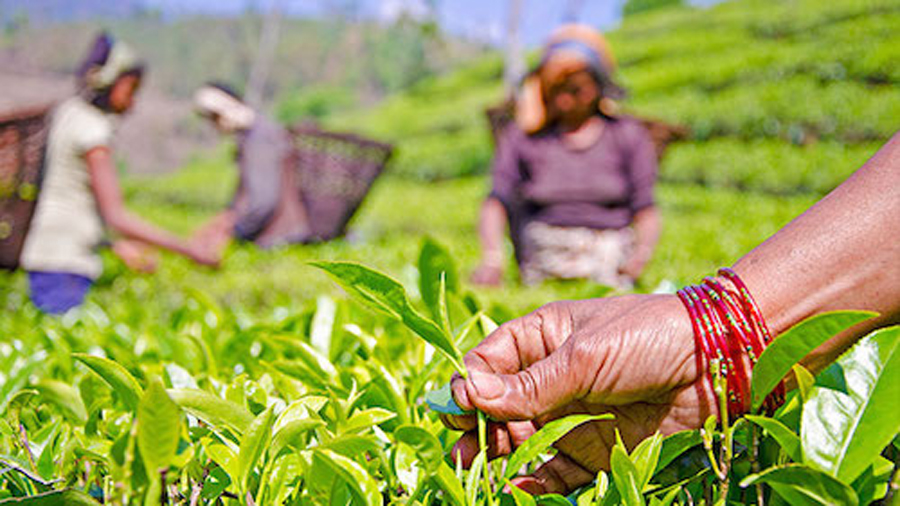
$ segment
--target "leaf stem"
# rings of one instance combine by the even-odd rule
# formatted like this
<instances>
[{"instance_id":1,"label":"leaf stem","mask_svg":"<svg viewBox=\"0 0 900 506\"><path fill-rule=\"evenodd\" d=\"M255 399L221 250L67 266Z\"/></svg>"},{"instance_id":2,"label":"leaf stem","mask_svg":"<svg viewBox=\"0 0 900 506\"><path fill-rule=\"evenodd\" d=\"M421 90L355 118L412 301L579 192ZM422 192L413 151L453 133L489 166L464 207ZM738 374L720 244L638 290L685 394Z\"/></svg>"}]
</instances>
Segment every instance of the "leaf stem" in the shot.
<instances>
[{"instance_id":1,"label":"leaf stem","mask_svg":"<svg viewBox=\"0 0 900 506\"><path fill-rule=\"evenodd\" d=\"M487 455L487 421L486 416L482 411L478 411L478 434L479 448ZM486 457L483 469L483 486L487 501L487 504L490 506L494 504L490 472L491 467Z\"/></svg>"}]
</instances>

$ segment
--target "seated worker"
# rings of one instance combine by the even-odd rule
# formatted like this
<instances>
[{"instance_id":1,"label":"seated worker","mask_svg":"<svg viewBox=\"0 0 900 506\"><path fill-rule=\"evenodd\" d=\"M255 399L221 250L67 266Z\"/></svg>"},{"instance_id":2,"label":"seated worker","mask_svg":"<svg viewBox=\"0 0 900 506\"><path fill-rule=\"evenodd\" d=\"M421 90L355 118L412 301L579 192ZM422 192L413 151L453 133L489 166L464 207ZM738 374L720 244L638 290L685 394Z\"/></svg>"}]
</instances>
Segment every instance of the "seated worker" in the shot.
<instances>
[{"instance_id":1,"label":"seated worker","mask_svg":"<svg viewBox=\"0 0 900 506\"><path fill-rule=\"evenodd\" d=\"M658 164L652 139L636 119L611 115L611 101L625 94L611 79L616 64L603 37L592 28L581 25L564 25L551 36L538 68L526 79L516 105L516 122L500 134L493 166L493 188L481 209L479 229L483 259L471 278L478 284L500 284L504 272L503 236L508 222L523 282L530 284L549 278L588 278L611 287L628 288L638 278L651 256L660 234L660 219L653 199Z\"/></svg>"},{"instance_id":2,"label":"seated worker","mask_svg":"<svg viewBox=\"0 0 900 506\"><path fill-rule=\"evenodd\" d=\"M227 86L211 83L200 88L195 95L195 105L200 115L209 119L221 134L235 136L237 141L236 160L240 175L238 188L229 208L218 215L205 226L198 236L217 248L223 247L232 238L253 242L262 247L304 242L310 237L307 216L296 181L294 150L290 136L285 128L254 110L242 101L239 95Z\"/></svg>"},{"instance_id":3,"label":"seated worker","mask_svg":"<svg viewBox=\"0 0 900 506\"><path fill-rule=\"evenodd\" d=\"M117 242L114 249L130 265L143 264L143 268L151 267L140 258L146 245L158 246L188 257L203 265L216 265L219 258L202 243L190 243L148 224L127 211L124 204L111 147L115 118L130 110L142 79L144 67L127 45L103 34L96 38L89 54L77 73L78 93L57 106L52 115L47 143L43 181L35 211L23 248L20 264L28 273L31 300L44 313L59 314L81 304L93 282L101 274L102 262L97 250L104 241L104 225L131 242Z\"/></svg>"}]
</instances>

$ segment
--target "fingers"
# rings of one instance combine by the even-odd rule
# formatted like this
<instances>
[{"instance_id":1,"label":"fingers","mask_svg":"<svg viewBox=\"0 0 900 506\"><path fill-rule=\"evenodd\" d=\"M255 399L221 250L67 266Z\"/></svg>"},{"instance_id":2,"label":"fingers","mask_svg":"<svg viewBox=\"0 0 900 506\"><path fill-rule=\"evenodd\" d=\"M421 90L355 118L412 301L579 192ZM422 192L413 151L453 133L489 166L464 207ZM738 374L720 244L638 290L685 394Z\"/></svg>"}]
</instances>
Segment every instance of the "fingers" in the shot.
<instances>
[{"instance_id":1,"label":"fingers","mask_svg":"<svg viewBox=\"0 0 900 506\"><path fill-rule=\"evenodd\" d=\"M520 422L498 423L490 422L487 427L488 459L493 459L510 454L536 432L537 428L530 422ZM478 454L480 449L476 430L469 430L457 441L451 452L451 457L454 462L459 458L462 464L466 468L470 467L471 463Z\"/></svg>"},{"instance_id":2,"label":"fingers","mask_svg":"<svg viewBox=\"0 0 900 506\"><path fill-rule=\"evenodd\" d=\"M566 495L577 488L594 480L595 474L581 466L564 455L560 453L541 466L531 475L517 477L512 480L512 484L534 495L540 495L554 493Z\"/></svg>"}]
</instances>

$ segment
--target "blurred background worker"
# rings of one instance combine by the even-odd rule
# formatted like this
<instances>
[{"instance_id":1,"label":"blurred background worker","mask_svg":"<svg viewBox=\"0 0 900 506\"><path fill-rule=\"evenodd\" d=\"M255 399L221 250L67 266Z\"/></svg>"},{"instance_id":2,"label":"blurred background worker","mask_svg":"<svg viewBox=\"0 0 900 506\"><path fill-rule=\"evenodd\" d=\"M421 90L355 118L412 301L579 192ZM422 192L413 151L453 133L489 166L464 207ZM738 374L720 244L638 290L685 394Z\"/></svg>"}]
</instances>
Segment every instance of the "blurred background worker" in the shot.
<instances>
[{"instance_id":1,"label":"blurred background worker","mask_svg":"<svg viewBox=\"0 0 900 506\"><path fill-rule=\"evenodd\" d=\"M304 242L309 239L309 225L296 178L294 150L289 131L248 106L232 88L221 84L206 84L195 93L195 107L202 116L209 119L222 135L235 135L237 143L236 161L240 174L239 185L228 209L216 216L199 232L198 237L216 248L223 248L231 238L253 242L262 247Z\"/></svg>"},{"instance_id":2,"label":"blurred background worker","mask_svg":"<svg viewBox=\"0 0 900 506\"><path fill-rule=\"evenodd\" d=\"M658 163L653 142L641 123L630 117L613 115L612 100L622 98L624 91L611 80L616 64L602 35L585 25L565 25L557 30L546 44L539 67L525 80L516 105L516 124L508 126L499 139L493 165L493 188L480 213L479 232L483 250L481 263L473 275L475 283L500 284L504 272L503 236L508 222L523 282L533 284L548 278L586 278L612 287L627 288L638 278L649 260L660 234L660 219L653 199Z\"/></svg>"},{"instance_id":3,"label":"blurred background worker","mask_svg":"<svg viewBox=\"0 0 900 506\"><path fill-rule=\"evenodd\" d=\"M131 266L146 270L153 268L153 262L147 255L146 245L158 246L188 257L201 264L217 265L217 256L199 243L188 243L137 218L125 208L110 144L113 138L115 117L126 113L132 106L143 77L144 67L129 46L104 34L96 38L88 55L77 73L78 93L61 103L53 112L47 146L44 177L40 196L22 253L21 265L28 273L31 299L38 308L47 313L61 313L81 304L93 281L102 273L102 262L97 250L104 240L104 224L120 235L138 242L117 242L113 249Z\"/></svg>"}]
</instances>

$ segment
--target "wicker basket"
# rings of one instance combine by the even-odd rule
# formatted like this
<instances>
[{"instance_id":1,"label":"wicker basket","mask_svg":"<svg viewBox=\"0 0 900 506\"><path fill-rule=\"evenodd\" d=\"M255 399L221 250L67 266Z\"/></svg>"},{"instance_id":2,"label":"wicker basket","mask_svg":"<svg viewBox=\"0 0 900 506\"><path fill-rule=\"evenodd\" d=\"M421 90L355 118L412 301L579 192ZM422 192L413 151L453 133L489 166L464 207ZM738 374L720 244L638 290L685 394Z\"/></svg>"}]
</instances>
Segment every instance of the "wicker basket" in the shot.
<instances>
[{"instance_id":1,"label":"wicker basket","mask_svg":"<svg viewBox=\"0 0 900 506\"><path fill-rule=\"evenodd\" d=\"M18 265L19 258L36 205L42 178L50 107L40 107L0 115L0 269L15 269Z\"/></svg>"},{"instance_id":2,"label":"wicker basket","mask_svg":"<svg viewBox=\"0 0 900 506\"><path fill-rule=\"evenodd\" d=\"M324 241L343 235L348 223L368 192L372 184L383 170L393 151L392 146L354 135L324 131L313 125L304 124L291 129L297 157L298 182L302 198L310 220L313 240Z\"/></svg>"}]
</instances>

